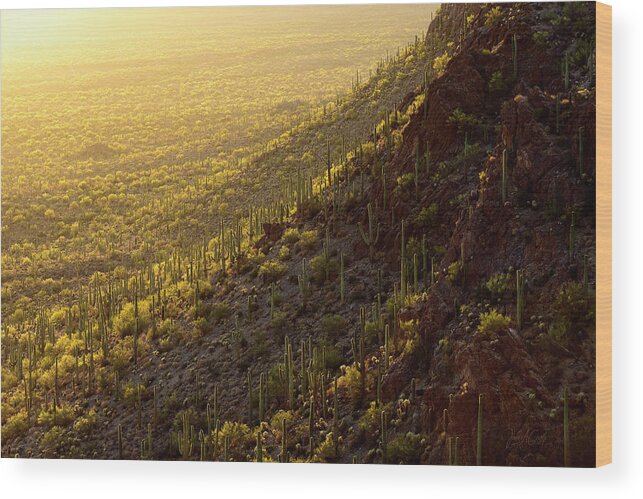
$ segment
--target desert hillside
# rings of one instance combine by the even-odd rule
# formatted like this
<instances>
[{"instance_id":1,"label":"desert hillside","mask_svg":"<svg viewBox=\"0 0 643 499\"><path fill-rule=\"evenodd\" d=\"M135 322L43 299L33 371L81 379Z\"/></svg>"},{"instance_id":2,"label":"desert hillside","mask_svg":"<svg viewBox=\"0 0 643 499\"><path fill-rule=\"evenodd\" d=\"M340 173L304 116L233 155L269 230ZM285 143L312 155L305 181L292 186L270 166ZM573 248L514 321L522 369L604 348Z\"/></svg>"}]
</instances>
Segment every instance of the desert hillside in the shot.
<instances>
[{"instance_id":1,"label":"desert hillside","mask_svg":"<svg viewBox=\"0 0 643 499\"><path fill-rule=\"evenodd\" d=\"M348 92L310 112L284 113L283 133L250 150L218 149L215 163L208 148L175 170L169 162L163 173L185 184L180 197L154 195L158 178L133 171L132 189L145 201L137 219L150 237L119 242L116 234L102 233L102 254L73 272L74 263L50 254L49 276L70 275L67 293L33 285L40 271L18 252L3 256L3 282L13 278L15 286L3 287L2 372L2 456L38 457L543 466L594 466L595 398L595 52L593 3L443 4L420 36L396 52L385 54L370 74L357 71ZM81 157L118 157L119 151L97 142L72 153ZM37 287L40 305L29 308L23 297ZM105 197L128 194L102 187ZM95 189L91 176L80 190ZM118 225L132 227L125 212Z\"/></svg>"}]
</instances>

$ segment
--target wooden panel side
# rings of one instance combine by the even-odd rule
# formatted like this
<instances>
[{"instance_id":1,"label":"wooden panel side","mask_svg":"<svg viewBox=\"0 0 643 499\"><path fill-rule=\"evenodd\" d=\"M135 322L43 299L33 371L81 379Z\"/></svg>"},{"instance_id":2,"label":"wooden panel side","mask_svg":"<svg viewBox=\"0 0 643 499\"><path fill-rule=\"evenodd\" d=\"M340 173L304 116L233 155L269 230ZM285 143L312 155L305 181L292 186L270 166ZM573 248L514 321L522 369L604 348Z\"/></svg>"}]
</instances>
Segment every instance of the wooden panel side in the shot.
<instances>
[{"instance_id":1,"label":"wooden panel side","mask_svg":"<svg viewBox=\"0 0 643 499\"><path fill-rule=\"evenodd\" d=\"M596 193L596 362L596 467L611 463L612 457L612 279L612 97L612 6L596 2L596 170L597 174Z\"/></svg>"}]
</instances>

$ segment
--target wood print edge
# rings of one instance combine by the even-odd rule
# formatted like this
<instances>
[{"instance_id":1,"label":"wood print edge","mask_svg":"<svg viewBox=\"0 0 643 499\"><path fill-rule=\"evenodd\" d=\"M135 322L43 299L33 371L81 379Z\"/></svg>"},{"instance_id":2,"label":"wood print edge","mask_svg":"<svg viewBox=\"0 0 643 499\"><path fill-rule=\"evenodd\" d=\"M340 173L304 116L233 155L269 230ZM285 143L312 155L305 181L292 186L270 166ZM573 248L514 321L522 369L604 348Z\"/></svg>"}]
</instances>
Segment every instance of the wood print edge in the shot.
<instances>
[{"instance_id":1,"label":"wood print edge","mask_svg":"<svg viewBox=\"0 0 643 499\"><path fill-rule=\"evenodd\" d=\"M596 178L596 361L596 467L612 463L612 271L612 201L611 197L612 185L612 23L612 9L610 5L596 2Z\"/></svg>"}]
</instances>

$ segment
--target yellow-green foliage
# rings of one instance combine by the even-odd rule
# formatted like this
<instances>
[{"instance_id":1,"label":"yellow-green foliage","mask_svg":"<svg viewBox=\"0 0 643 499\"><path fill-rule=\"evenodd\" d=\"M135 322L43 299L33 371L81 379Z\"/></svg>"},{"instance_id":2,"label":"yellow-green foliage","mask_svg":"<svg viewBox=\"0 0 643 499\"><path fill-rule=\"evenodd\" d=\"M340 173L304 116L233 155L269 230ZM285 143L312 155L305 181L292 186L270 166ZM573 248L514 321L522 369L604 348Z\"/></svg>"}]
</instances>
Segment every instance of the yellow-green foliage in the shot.
<instances>
[{"instance_id":1,"label":"yellow-green foliage","mask_svg":"<svg viewBox=\"0 0 643 499\"><path fill-rule=\"evenodd\" d=\"M125 401L131 405L135 405L137 403L139 390L141 395L140 395L142 400L145 399L146 393L146 389L144 385L139 385L132 382L127 382L123 387L123 397Z\"/></svg>"},{"instance_id":2,"label":"yellow-green foliage","mask_svg":"<svg viewBox=\"0 0 643 499\"><path fill-rule=\"evenodd\" d=\"M327 256L324 254L320 254L311 259L310 264L311 278L315 281L320 282L326 280L327 275L329 279L334 277L338 274L339 266L337 259L334 257Z\"/></svg>"},{"instance_id":3,"label":"yellow-green foliage","mask_svg":"<svg viewBox=\"0 0 643 499\"><path fill-rule=\"evenodd\" d=\"M116 371L123 372L129 366L133 352L133 337L127 337L116 344L112 349L110 353L110 360L113 366ZM165 327L169 328L169 320L166 320L167 325Z\"/></svg>"},{"instance_id":4,"label":"yellow-green foliage","mask_svg":"<svg viewBox=\"0 0 643 499\"><path fill-rule=\"evenodd\" d=\"M427 206L423 207L419 212L416 218L415 222L418 226L427 228L432 226L435 222L437 218L438 210L438 205L434 202Z\"/></svg>"},{"instance_id":5,"label":"yellow-green foliage","mask_svg":"<svg viewBox=\"0 0 643 499\"><path fill-rule=\"evenodd\" d=\"M8 417L2 425L2 439L5 441L9 441L25 434L29 428L28 418L25 410L21 410L15 414Z\"/></svg>"},{"instance_id":6,"label":"yellow-green foliage","mask_svg":"<svg viewBox=\"0 0 643 499\"><path fill-rule=\"evenodd\" d=\"M403 344L403 351L406 355L416 352L421 343L418 328L418 321L413 319L401 320L399 324L399 330L404 343Z\"/></svg>"},{"instance_id":7,"label":"yellow-green foliage","mask_svg":"<svg viewBox=\"0 0 643 499\"><path fill-rule=\"evenodd\" d=\"M320 324L322 331L328 335L335 336L341 334L345 329L347 325L346 319L340 315L335 314L331 315L326 315L320 320Z\"/></svg>"},{"instance_id":8,"label":"yellow-green foliage","mask_svg":"<svg viewBox=\"0 0 643 499\"><path fill-rule=\"evenodd\" d=\"M220 302L215 304L212 308L211 317L215 322L219 322L229 317L231 313L230 305L226 302Z\"/></svg>"},{"instance_id":9,"label":"yellow-green foliage","mask_svg":"<svg viewBox=\"0 0 643 499\"><path fill-rule=\"evenodd\" d=\"M367 142L362 145L362 152L363 158L365 163L371 163L375 155L375 144L372 142Z\"/></svg>"},{"instance_id":10,"label":"yellow-green foliage","mask_svg":"<svg viewBox=\"0 0 643 499\"><path fill-rule=\"evenodd\" d=\"M462 268L462 264L460 260L459 260L450 264L447 269L447 277L451 283L455 283L461 275Z\"/></svg>"},{"instance_id":11,"label":"yellow-green foliage","mask_svg":"<svg viewBox=\"0 0 643 499\"><path fill-rule=\"evenodd\" d=\"M73 409L67 405L63 405L55 410L52 405L47 410L43 409L38 415L37 420L38 425L41 425L46 427L59 426L66 426L70 424L74 421L75 417Z\"/></svg>"},{"instance_id":12,"label":"yellow-green foliage","mask_svg":"<svg viewBox=\"0 0 643 499\"><path fill-rule=\"evenodd\" d=\"M388 444L388 457L391 463L398 464L420 464L421 458L426 446L426 440L419 434L409 433L396 435Z\"/></svg>"},{"instance_id":13,"label":"yellow-green foliage","mask_svg":"<svg viewBox=\"0 0 643 499\"><path fill-rule=\"evenodd\" d=\"M360 431L364 432L368 439L375 436L380 424L380 415L383 408L377 404L377 401L371 401L368 408L358 422L358 427ZM390 406L390 402L383 409L387 411Z\"/></svg>"},{"instance_id":14,"label":"yellow-green foliage","mask_svg":"<svg viewBox=\"0 0 643 499\"><path fill-rule=\"evenodd\" d=\"M338 390L343 391L353 402L357 402L361 396L361 380L360 371L357 365L354 364L342 367L343 374L338 378ZM374 382L373 372L367 371L365 381L365 388L366 392L372 391Z\"/></svg>"},{"instance_id":15,"label":"yellow-green foliage","mask_svg":"<svg viewBox=\"0 0 643 499\"><path fill-rule=\"evenodd\" d=\"M513 278L508 274L503 273L499 273L490 277L486 282L485 286L490 293L495 297L500 297L504 295L509 285Z\"/></svg>"},{"instance_id":16,"label":"yellow-green foliage","mask_svg":"<svg viewBox=\"0 0 643 499\"><path fill-rule=\"evenodd\" d=\"M448 120L449 122L461 127L471 126L479 124L479 120L473 116L464 112L460 108L456 108L452 113Z\"/></svg>"},{"instance_id":17,"label":"yellow-green foliage","mask_svg":"<svg viewBox=\"0 0 643 499\"><path fill-rule=\"evenodd\" d=\"M502 16L502 9L499 5L490 9L485 15L485 23L487 26L491 26L497 22Z\"/></svg>"},{"instance_id":18,"label":"yellow-green foliage","mask_svg":"<svg viewBox=\"0 0 643 499\"><path fill-rule=\"evenodd\" d=\"M255 438L255 433L244 423L226 421L218 431L218 442L221 449L223 445L224 438L228 437L229 447L229 459L237 461L242 461L246 460L246 456L252 451L253 447L256 443ZM213 442L217 433L215 429L211 436L211 441Z\"/></svg>"},{"instance_id":19,"label":"yellow-green foliage","mask_svg":"<svg viewBox=\"0 0 643 499\"><path fill-rule=\"evenodd\" d=\"M260 266L259 271L259 276L263 277L266 281L271 282L275 282L285 275L288 269L288 267L284 263L277 260L268 260Z\"/></svg>"},{"instance_id":20,"label":"yellow-green foliage","mask_svg":"<svg viewBox=\"0 0 643 499\"><path fill-rule=\"evenodd\" d=\"M397 187L400 191L404 191L409 189L413 186L414 182L414 173L407 173L397 177L396 181Z\"/></svg>"},{"instance_id":21,"label":"yellow-green foliage","mask_svg":"<svg viewBox=\"0 0 643 499\"><path fill-rule=\"evenodd\" d=\"M502 72L503 71L498 70L493 73L490 78L488 84L489 91L493 93L500 92L504 90L506 85Z\"/></svg>"},{"instance_id":22,"label":"yellow-green foliage","mask_svg":"<svg viewBox=\"0 0 643 499\"><path fill-rule=\"evenodd\" d=\"M283 245L279 250L278 254L278 258L283 261L288 260L290 257L290 250L287 246Z\"/></svg>"},{"instance_id":23,"label":"yellow-green foliage","mask_svg":"<svg viewBox=\"0 0 643 499\"><path fill-rule=\"evenodd\" d=\"M275 311L270 323L271 328L277 331L283 331L286 325L287 321L287 316L285 312L281 311Z\"/></svg>"},{"instance_id":24,"label":"yellow-green foliage","mask_svg":"<svg viewBox=\"0 0 643 499\"><path fill-rule=\"evenodd\" d=\"M572 281L568 281L561 285L554 303L552 321L549 330L550 335L564 343L570 340L573 335L577 336L582 332L589 332L594 326L595 307L594 294L585 288L582 283Z\"/></svg>"},{"instance_id":25,"label":"yellow-green foliage","mask_svg":"<svg viewBox=\"0 0 643 499\"><path fill-rule=\"evenodd\" d=\"M114 330L120 337L126 337L134 334L136 325L135 308L134 303L127 303L116 317L113 324ZM149 326L150 318L149 308L151 302L148 300L141 300L138 304L138 331L140 335L144 334Z\"/></svg>"},{"instance_id":26,"label":"yellow-green foliage","mask_svg":"<svg viewBox=\"0 0 643 499\"><path fill-rule=\"evenodd\" d=\"M478 327L478 332L486 335L499 333L509 327L511 320L510 318L501 314L496 309L492 309L488 312L480 314L480 323Z\"/></svg>"},{"instance_id":27,"label":"yellow-green foliage","mask_svg":"<svg viewBox=\"0 0 643 499\"><path fill-rule=\"evenodd\" d=\"M334 436L332 430L326 434L324 439L314 451L314 457L313 462L334 462L336 459L335 445Z\"/></svg>"},{"instance_id":28,"label":"yellow-green foliage","mask_svg":"<svg viewBox=\"0 0 643 499\"><path fill-rule=\"evenodd\" d=\"M74 423L73 426L74 431L82 435L87 435L97 428L98 420L96 411L92 408L86 415L78 417Z\"/></svg>"},{"instance_id":29,"label":"yellow-green foliage","mask_svg":"<svg viewBox=\"0 0 643 499\"><path fill-rule=\"evenodd\" d=\"M287 245L291 245L299 241L300 237L300 234L297 228L287 228L282 236L284 241Z\"/></svg>"},{"instance_id":30,"label":"yellow-green foliage","mask_svg":"<svg viewBox=\"0 0 643 499\"><path fill-rule=\"evenodd\" d=\"M443 74L449 61L451 60L451 57L446 50L443 54L435 58L433 62L433 68L439 75Z\"/></svg>"},{"instance_id":31,"label":"yellow-green foliage","mask_svg":"<svg viewBox=\"0 0 643 499\"><path fill-rule=\"evenodd\" d=\"M115 374L121 374L122 395L132 411L137 401L137 376L127 376L136 350L139 368L146 369L146 351L169 350L189 335L191 326L199 335L230 313L225 304L211 306L213 290L229 291L243 264L271 282L288 272L284 261L290 252L311 251L320 245L317 231L286 231L279 259L267 261L253 246L262 235L241 221L242 241L226 234L226 242L252 249L250 258L218 257L218 222L222 219L231 231L237 215L274 198L278 183L289 179L300 166L307 176L319 168L318 146L330 137L332 153L336 158L342 137L365 139L383 111L414 89L427 61L425 43L383 70L370 87L336 101L357 68L363 76L388 48L404 44L426 26L426 6L341 8L360 15L338 15L336 10L291 12L286 23L280 10L244 15L241 30L238 14L230 10L151 12L147 22L141 22L140 14L111 17L114 13L87 14L82 20L88 28L107 25L123 34L92 44L68 43L41 51L17 44L3 58L3 142L2 317L19 331L32 337L38 314L51 320L53 341L36 360L33 416L37 423L50 429L41 440L42 452L62 451L70 438L91 434L99 421L91 410L73 420L81 406L70 405L114 394ZM3 354L3 437L9 439L25 433L24 396L14 366L7 370ZM225 427L220 431L241 442L238 456L251 448L244 443L248 427ZM423 102L420 95L396 123L400 129ZM153 27L170 21L175 33L159 40ZM51 408L54 384L68 400L54 412ZM79 384L72 385L77 349L81 353ZM87 355L87 322L93 324L92 356ZM84 393L90 357L95 377ZM321 269L334 277L333 259L326 259ZM109 341L104 345L99 333L106 318ZM375 146L367 142L363 152L367 159L374 156ZM165 398L165 409L180 404L175 395ZM395 26L385 21L392 8L397 13ZM400 145L401 129L393 131L393 143ZM367 388L372 391L373 375L368 373ZM134 311L133 294L138 296L138 315ZM268 179L275 188L263 193ZM50 408L44 411L45 392ZM3 15L3 26L13 21ZM252 164L261 153L261 165ZM155 317L150 316L154 296Z\"/></svg>"},{"instance_id":32,"label":"yellow-green foliage","mask_svg":"<svg viewBox=\"0 0 643 499\"><path fill-rule=\"evenodd\" d=\"M193 321L193 332L194 336L198 338L203 336L208 332L209 326L207 319L203 317L199 317Z\"/></svg>"},{"instance_id":33,"label":"yellow-green foliage","mask_svg":"<svg viewBox=\"0 0 643 499\"><path fill-rule=\"evenodd\" d=\"M270 426L273 432L278 438L278 440L281 440L281 436L282 424L285 419L287 428L290 428L296 420L296 417L293 411L289 410L277 410L271 419Z\"/></svg>"},{"instance_id":34,"label":"yellow-green foliage","mask_svg":"<svg viewBox=\"0 0 643 499\"><path fill-rule=\"evenodd\" d=\"M40 441L40 448L46 457L52 457L56 456L61 457L63 454L63 449L67 444L69 436L65 430L59 426L54 426L46 432L45 432Z\"/></svg>"},{"instance_id":35,"label":"yellow-green foliage","mask_svg":"<svg viewBox=\"0 0 643 499\"><path fill-rule=\"evenodd\" d=\"M313 248L317 244L318 240L317 231L313 230L309 230L301 233L300 235L299 244L303 249L307 251Z\"/></svg>"}]
</instances>

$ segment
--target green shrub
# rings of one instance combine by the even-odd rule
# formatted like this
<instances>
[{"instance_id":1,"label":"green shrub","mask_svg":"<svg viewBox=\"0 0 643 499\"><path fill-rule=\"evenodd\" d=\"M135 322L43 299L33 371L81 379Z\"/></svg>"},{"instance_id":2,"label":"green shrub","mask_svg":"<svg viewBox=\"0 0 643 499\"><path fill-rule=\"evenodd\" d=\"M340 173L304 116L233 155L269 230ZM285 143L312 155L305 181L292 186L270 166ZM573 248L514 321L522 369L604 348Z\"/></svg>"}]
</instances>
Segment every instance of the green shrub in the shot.
<instances>
[{"instance_id":1,"label":"green shrub","mask_svg":"<svg viewBox=\"0 0 643 499\"><path fill-rule=\"evenodd\" d=\"M114 331L122 338L133 335L135 330L136 322L135 311L135 307L134 303L126 303L119 314L115 318L113 323ZM150 324L149 301L145 300L138 301L138 331L141 335L146 331Z\"/></svg>"},{"instance_id":2,"label":"green shrub","mask_svg":"<svg viewBox=\"0 0 643 499\"><path fill-rule=\"evenodd\" d=\"M63 454L62 449L68 444L69 436L67 432L59 426L54 426L44 434L40 441L40 447L45 456L54 456L59 457Z\"/></svg>"},{"instance_id":3,"label":"green shrub","mask_svg":"<svg viewBox=\"0 0 643 499\"><path fill-rule=\"evenodd\" d=\"M95 409L91 408L87 414L76 419L73 425L73 428L76 433L83 435L89 435L93 430L97 428L98 420Z\"/></svg>"},{"instance_id":4,"label":"green shrub","mask_svg":"<svg viewBox=\"0 0 643 499\"><path fill-rule=\"evenodd\" d=\"M502 9L499 5L495 7L490 9L485 15L485 26L491 26L501 19L502 15Z\"/></svg>"},{"instance_id":5,"label":"green shrub","mask_svg":"<svg viewBox=\"0 0 643 499\"><path fill-rule=\"evenodd\" d=\"M532 38L535 44L540 47L544 47L547 46L549 40L550 34L549 32L545 31L538 31L533 33Z\"/></svg>"},{"instance_id":6,"label":"green shrub","mask_svg":"<svg viewBox=\"0 0 643 499\"><path fill-rule=\"evenodd\" d=\"M470 115L464 112L460 108L456 108L448 119L448 122L456 125L459 127L463 127L477 125L480 123L479 120L472 115Z\"/></svg>"},{"instance_id":7,"label":"green shrub","mask_svg":"<svg viewBox=\"0 0 643 499\"><path fill-rule=\"evenodd\" d=\"M292 410L277 410L271 419L270 426L273 432L277 435L280 441L281 438L282 423L285 419L287 428L292 427L296 420L296 416Z\"/></svg>"},{"instance_id":8,"label":"green shrub","mask_svg":"<svg viewBox=\"0 0 643 499\"><path fill-rule=\"evenodd\" d=\"M428 206L422 208L419 212L415 219L415 223L418 227L427 228L432 227L436 221L438 212L438 207L437 203L433 202Z\"/></svg>"},{"instance_id":9,"label":"green shrub","mask_svg":"<svg viewBox=\"0 0 643 499\"><path fill-rule=\"evenodd\" d=\"M405 191L411 188L414 184L414 173L407 173L400 176L396 179L397 188L401 191Z\"/></svg>"},{"instance_id":10,"label":"green shrub","mask_svg":"<svg viewBox=\"0 0 643 499\"><path fill-rule=\"evenodd\" d=\"M322 331L326 334L330 336L334 336L338 335L344 331L347 325L346 319L340 315L326 315L320 320L320 324Z\"/></svg>"},{"instance_id":11,"label":"green shrub","mask_svg":"<svg viewBox=\"0 0 643 499\"><path fill-rule=\"evenodd\" d=\"M160 323L159 328L160 339L159 342L159 347L161 351L167 351L178 345L184 335L174 320L166 319ZM128 352L131 352L132 348L130 345Z\"/></svg>"},{"instance_id":12,"label":"green shrub","mask_svg":"<svg viewBox=\"0 0 643 499\"><path fill-rule=\"evenodd\" d=\"M256 254L249 257L248 261L253 265L257 267L261 266L266 260L266 255L260 252Z\"/></svg>"},{"instance_id":13,"label":"green shrub","mask_svg":"<svg viewBox=\"0 0 643 499\"><path fill-rule=\"evenodd\" d=\"M325 363L324 368L328 371L333 372L342 366L345 362L345 360L340 349L334 345L327 345L325 349L325 357L324 355Z\"/></svg>"},{"instance_id":14,"label":"green shrub","mask_svg":"<svg viewBox=\"0 0 643 499\"><path fill-rule=\"evenodd\" d=\"M282 398L287 389L285 376L283 374L285 367L283 361L282 363L274 364L270 370L268 374L268 391L271 397Z\"/></svg>"},{"instance_id":15,"label":"green shrub","mask_svg":"<svg viewBox=\"0 0 643 499\"><path fill-rule=\"evenodd\" d=\"M409 432L405 434L396 435L388 444L388 457L391 463L396 464L420 464L422 455L426 447L426 442L422 435Z\"/></svg>"},{"instance_id":16,"label":"green shrub","mask_svg":"<svg viewBox=\"0 0 643 499\"><path fill-rule=\"evenodd\" d=\"M226 421L220 429L217 434L216 430L211 433L211 441L214 442L215 436L218 437L219 449L220 455L222 455L223 442L226 437L228 438L228 459L235 461L245 461L248 454L250 454L255 444L255 434L245 423Z\"/></svg>"},{"instance_id":17,"label":"green shrub","mask_svg":"<svg viewBox=\"0 0 643 499\"><path fill-rule=\"evenodd\" d=\"M498 70L493 73L490 78L488 84L489 91L492 93L500 93L504 91L506 87L506 84L503 76L502 71Z\"/></svg>"},{"instance_id":18,"label":"green shrub","mask_svg":"<svg viewBox=\"0 0 643 499\"><path fill-rule=\"evenodd\" d=\"M439 76L443 74L446 68L448 63L451 59L451 57L446 50L442 55L435 58L433 62L433 68Z\"/></svg>"},{"instance_id":19,"label":"green shrub","mask_svg":"<svg viewBox=\"0 0 643 499\"><path fill-rule=\"evenodd\" d=\"M324 463L335 462L337 458L335 448L335 441L332 431L329 431L326 435L324 439L314 451L314 462L319 462Z\"/></svg>"},{"instance_id":20,"label":"green shrub","mask_svg":"<svg viewBox=\"0 0 643 499\"><path fill-rule=\"evenodd\" d=\"M368 407L364 412L364 414L357 423L357 428L366 436L366 440L372 443L376 440L377 432L380 427L380 415L382 411L388 412L392 405L389 403L384 406L378 405L376 401L372 400Z\"/></svg>"},{"instance_id":21,"label":"green shrub","mask_svg":"<svg viewBox=\"0 0 643 499\"><path fill-rule=\"evenodd\" d=\"M315 230L308 230L310 231L305 231L300 234L299 243L302 249L307 251L313 248L316 244L318 240L317 233Z\"/></svg>"},{"instance_id":22,"label":"green shrub","mask_svg":"<svg viewBox=\"0 0 643 499\"><path fill-rule=\"evenodd\" d=\"M259 276L265 280L269 282L275 282L285 275L288 269L288 267L284 263L277 260L268 260L260 266L259 271Z\"/></svg>"},{"instance_id":23,"label":"green shrub","mask_svg":"<svg viewBox=\"0 0 643 499\"><path fill-rule=\"evenodd\" d=\"M570 336L575 332L577 337L581 331L590 329L594 326L595 304L592 293L587 290L582 284L572 281L568 281L561 286L559 290L553 306L553 319L549 329L549 334L559 341L566 343L571 339Z\"/></svg>"},{"instance_id":24,"label":"green shrub","mask_svg":"<svg viewBox=\"0 0 643 499\"><path fill-rule=\"evenodd\" d=\"M353 403L358 403L361 398L361 376L359 368L356 364L350 364L352 365L342 367L343 373L338 379L338 390L344 391ZM374 381L372 372L366 370L365 386L365 390L367 393L372 390Z\"/></svg>"},{"instance_id":25,"label":"green shrub","mask_svg":"<svg viewBox=\"0 0 643 499\"><path fill-rule=\"evenodd\" d=\"M371 320L367 320L364 327L365 339L367 345L375 345L380 337L382 330L379 323Z\"/></svg>"},{"instance_id":26,"label":"green shrub","mask_svg":"<svg viewBox=\"0 0 643 499\"><path fill-rule=\"evenodd\" d=\"M43 409L38 415L37 420L38 425L49 427L58 426L65 426L71 424L75 418L73 409L69 406L64 404L55 410L51 407L46 410Z\"/></svg>"},{"instance_id":27,"label":"green shrub","mask_svg":"<svg viewBox=\"0 0 643 499\"><path fill-rule=\"evenodd\" d=\"M271 328L279 332L283 332L285 328L287 320L287 317L285 313L277 310L274 314L270 324Z\"/></svg>"},{"instance_id":28,"label":"green shrub","mask_svg":"<svg viewBox=\"0 0 643 499\"><path fill-rule=\"evenodd\" d=\"M110 353L110 360L113 367L117 372L123 373L129 365L133 354L133 337L130 336L116 343Z\"/></svg>"},{"instance_id":29,"label":"green shrub","mask_svg":"<svg viewBox=\"0 0 643 499\"><path fill-rule=\"evenodd\" d=\"M501 314L495 309L491 309L489 312L480 314L480 323L478 327L478 332L485 335L496 334L508 328L511 322L510 318Z\"/></svg>"},{"instance_id":30,"label":"green shrub","mask_svg":"<svg viewBox=\"0 0 643 499\"><path fill-rule=\"evenodd\" d=\"M193 321L194 333L196 337L201 337L208 333L209 325L208 320L203 317L199 317Z\"/></svg>"},{"instance_id":31,"label":"green shrub","mask_svg":"<svg viewBox=\"0 0 643 499\"><path fill-rule=\"evenodd\" d=\"M462 268L462 264L460 260L459 260L450 264L447 269L447 278L451 283L455 283L461 274Z\"/></svg>"},{"instance_id":32,"label":"green shrub","mask_svg":"<svg viewBox=\"0 0 643 499\"><path fill-rule=\"evenodd\" d=\"M215 304L212 308L211 316L213 321L217 323L229 317L231 313L230 305L225 302L221 302Z\"/></svg>"},{"instance_id":33,"label":"green shrub","mask_svg":"<svg viewBox=\"0 0 643 499\"><path fill-rule=\"evenodd\" d=\"M7 418L5 422L2 425L2 438L4 441L8 441L24 435L28 431L29 427L27 412L22 410Z\"/></svg>"},{"instance_id":34,"label":"green shrub","mask_svg":"<svg viewBox=\"0 0 643 499\"><path fill-rule=\"evenodd\" d=\"M490 292L492 296L496 297L500 297L504 295L512 279L509 274L502 273L498 273L489 278L485 285L486 289Z\"/></svg>"},{"instance_id":35,"label":"green shrub","mask_svg":"<svg viewBox=\"0 0 643 499\"><path fill-rule=\"evenodd\" d=\"M283 261L288 260L290 257L290 250L287 246L283 245L279 250L278 254L278 258Z\"/></svg>"},{"instance_id":36,"label":"green shrub","mask_svg":"<svg viewBox=\"0 0 643 499\"><path fill-rule=\"evenodd\" d=\"M289 228L287 229L286 229L283 235L283 239L286 244L291 245L298 242L300 239L300 235L299 231L295 228Z\"/></svg>"},{"instance_id":37,"label":"green shrub","mask_svg":"<svg viewBox=\"0 0 643 499\"><path fill-rule=\"evenodd\" d=\"M320 254L311 259L310 263L311 279L316 282L321 282L334 277L338 274L339 266L337 259L333 257L324 254Z\"/></svg>"}]
</instances>

